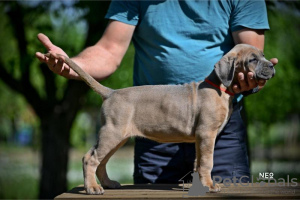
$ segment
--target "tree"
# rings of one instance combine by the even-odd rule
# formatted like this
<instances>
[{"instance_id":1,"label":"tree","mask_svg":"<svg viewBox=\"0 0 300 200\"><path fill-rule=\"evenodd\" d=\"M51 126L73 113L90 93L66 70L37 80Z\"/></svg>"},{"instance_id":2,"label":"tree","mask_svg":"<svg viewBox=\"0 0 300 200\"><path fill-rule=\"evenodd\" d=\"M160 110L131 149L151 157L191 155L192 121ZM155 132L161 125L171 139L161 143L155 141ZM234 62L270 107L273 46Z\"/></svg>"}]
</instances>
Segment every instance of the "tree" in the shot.
<instances>
[{"instance_id":1,"label":"tree","mask_svg":"<svg viewBox=\"0 0 300 200\"><path fill-rule=\"evenodd\" d=\"M279 59L279 63L276 67L276 72L275 77L268 82L262 92L250 96L246 98L246 105L249 122L254 123L258 121L268 126L279 122L285 120L288 115L300 113L300 105L298 100L300 97L299 88L300 79L298 75L300 70L298 64L300 60L298 50L298 44L300 41L299 35L300 31L299 26L300 22L299 15L300 2L293 2L287 1L282 3L274 2L267 2L270 4L268 12L271 30L266 32L266 42L264 51L267 58L276 57ZM280 9L280 14L277 13Z\"/></svg>"},{"instance_id":2,"label":"tree","mask_svg":"<svg viewBox=\"0 0 300 200\"><path fill-rule=\"evenodd\" d=\"M9 34L14 36L10 38L13 45L11 48L6 42L7 51L1 51L0 56L0 79L13 90L23 95L34 111L40 121L42 152L42 163L39 198L52 198L61 193L67 191L67 181L66 177L68 162L68 153L70 146L70 129L78 111L83 104L84 100L89 88L82 81L63 80L56 76L48 69L37 62L34 56L34 52L41 48L35 38L38 32L43 31L49 34L53 32L54 28L49 17L50 9L52 2L39 2L35 3L14 1L12 2L1 3L0 6L7 33L5 37L9 38ZM94 44L99 39L106 24L106 21L102 20L109 4L107 1L99 2L81 2L77 4L78 8L90 8L84 17L88 19L87 23L89 28L86 37L85 46ZM70 48L63 48L67 42L63 40L62 49L69 50L74 54ZM69 34L70 39L76 39L76 31L75 34ZM67 40L75 46L74 41ZM62 8L69 5L62 4ZM61 35L66 34L61 31ZM58 91L61 91L59 96Z\"/></svg>"},{"instance_id":3,"label":"tree","mask_svg":"<svg viewBox=\"0 0 300 200\"><path fill-rule=\"evenodd\" d=\"M245 106L249 125L248 129L250 142L251 146L257 148L263 148L260 153L268 162L268 169L272 160L271 147L280 146L285 145L285 149L289 148L293 148L297 151L296 147L299 142L299 130L298 126L300 117L300 105L298 100L300 97L300 90L299 65L300 59L298 51L298 45L300 41L299 35L300 31L299 27L300 21L299 17L300 1L266 1L268 6L268 15L271 30L266 32L266 39L264 52L267 58L277 57L280 63L275 67L276 71L275 77L268 81L263 91L245 98ZM285 158L290 160L290 157ZM265 170L270 172L270 169ZM276 132L274 128L276 126Z\"/></svg>"}]
</instances>

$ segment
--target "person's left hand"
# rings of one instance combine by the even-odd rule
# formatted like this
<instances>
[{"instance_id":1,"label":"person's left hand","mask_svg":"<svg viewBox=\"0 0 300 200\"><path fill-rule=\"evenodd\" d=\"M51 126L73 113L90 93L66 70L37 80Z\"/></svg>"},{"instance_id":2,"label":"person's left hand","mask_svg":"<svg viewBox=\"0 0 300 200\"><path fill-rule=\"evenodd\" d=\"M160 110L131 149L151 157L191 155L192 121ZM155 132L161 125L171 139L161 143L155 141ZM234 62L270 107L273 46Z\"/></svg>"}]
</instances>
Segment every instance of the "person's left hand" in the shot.
<instances>
[{"instance_id":1,"label":"person's left hand","mask_svg":"<svg viewBox=\"0 0 300 200\"><path fill-rule=\"evenodd\" d=\"M257 83L253 78L253 73L251 72L250 71L247 75L247 80L246 82L245 77L243 73L239 73L238 75L239 85L236 85L238 84L233 85L233 91L237 94L243 92L248 91L257 87L258 86L259 86L259 90L263 88L266 83L266 80L261 80ZM278 59L276 58L269 59L271 60L269 61L272 62L274 66L278 63Z\"/></svg>"}]
</instances>

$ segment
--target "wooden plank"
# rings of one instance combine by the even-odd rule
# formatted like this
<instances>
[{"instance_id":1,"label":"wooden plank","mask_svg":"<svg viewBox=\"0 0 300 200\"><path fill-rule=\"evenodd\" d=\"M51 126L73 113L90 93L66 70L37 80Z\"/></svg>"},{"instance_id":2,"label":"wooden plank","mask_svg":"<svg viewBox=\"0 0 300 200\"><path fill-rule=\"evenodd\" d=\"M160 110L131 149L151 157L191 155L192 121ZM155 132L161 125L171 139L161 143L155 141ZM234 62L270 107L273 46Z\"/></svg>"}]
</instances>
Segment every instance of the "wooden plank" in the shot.
<instances>
[{"instance_id":1,"label":"wooden plank","mask_svg":"<svg viewBox=\"0 0 300 200\"><path fill-rule=\"evenodd\" d=\"M182 198L194 199L242 199L300 199L300 182L296 187L288 186L280 186L272 184L269 186L259 187L261 186L255 184L247 186L237 186L231 185L230 187L226 187L221 183L221 192L217 193L207 193L203 196L196 197L188 196L188 187L183 190L182 185L170 184L149 184L129 185L125 185L120 189L106 189L104 195L88 195L86 194L82 185L76 187L71 190L56 197L55 199L60 200L67 199L65 200L77 199L75 200L86 199L153 199L184 199Z\"/></svg>"}]
</instances>

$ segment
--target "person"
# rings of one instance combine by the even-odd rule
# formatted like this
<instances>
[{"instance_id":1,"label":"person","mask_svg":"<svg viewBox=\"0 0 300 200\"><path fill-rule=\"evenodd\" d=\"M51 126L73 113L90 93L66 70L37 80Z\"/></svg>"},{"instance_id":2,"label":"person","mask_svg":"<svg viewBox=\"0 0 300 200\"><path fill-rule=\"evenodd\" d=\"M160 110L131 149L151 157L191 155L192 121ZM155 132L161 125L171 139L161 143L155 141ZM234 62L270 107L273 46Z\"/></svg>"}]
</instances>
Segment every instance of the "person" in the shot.
<instances>
[{"instance_id":1,"label":"person","mask_svg":"<svg viewBox=\"0 0 300 200\"><path fill-rule=\"evenodd\" d=\"M111 75L120 65L123 57L126 52L132 40L135 48L134 69L134 85L179 84L202 81L212 70L215 63L235 45L241 43L250 44L262 50L264 49L264 31L269 29L266 7L264 0L253 1L249 0L217 1L164 0L146 1L112 1L106 17L110 20L103 35L96 44L83 50L80 54L71 59L93 77L100 81ZM265 85L265 81L261 81L257 84L253 78L253 73L248 73L246 77L239 72L239 84L232 87L236 95L233 114L225 127L216 140L214 154L214 165L211 176L219 176L223 179L236 177L238 179L244 176L250 176L248 157L247 158L246 129L240 116L242 93L246 95L256 92ZM161 144L142 138L137 138L135 146L134 167L134 183L178 183L179 179L192 170L195 157L195 145L188 143L181 143ZM41 62L45 62L53 72L70 79L79 79L78 75L67 66L63 61L45 57L42 53L37 52L36 56ZM43 34L38 34L38 38L49 52L67 55L62 49L56 46ZM275 65L278 61L274 57L271 61Z\"/></svg>"}]
</instances>

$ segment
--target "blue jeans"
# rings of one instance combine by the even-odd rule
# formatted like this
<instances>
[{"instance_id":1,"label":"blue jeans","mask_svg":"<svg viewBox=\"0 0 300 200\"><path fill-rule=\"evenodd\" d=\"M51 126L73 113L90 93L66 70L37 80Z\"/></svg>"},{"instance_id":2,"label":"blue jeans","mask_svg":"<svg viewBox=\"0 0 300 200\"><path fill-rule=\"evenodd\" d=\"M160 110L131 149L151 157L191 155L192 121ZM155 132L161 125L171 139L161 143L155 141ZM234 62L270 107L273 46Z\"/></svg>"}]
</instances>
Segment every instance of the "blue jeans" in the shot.
<instances>
[{"instance_id":1,"label":"blue jeans","mask_svg":"<svg viewBox=\"0 0 300 200\"><path fill-rule=\"evenodd\" d=\"M193 169L195 157L195 143L159 143L143 138L136 138L135 142L134 171L134 184L149 183L178 183L179 180ZM241 107L238 103L234 105L234 109L232 115L223 130L216 139L214 153L214 164L212 172L212 176L219 176L223 179L236 177L238 179L243 176L247 176L250 177L250 172L248 160L246 136L246 128L240 114ZM240 181L245 182L249 181L249 179L244 178Z\"/></svg>"}]
</instances>

